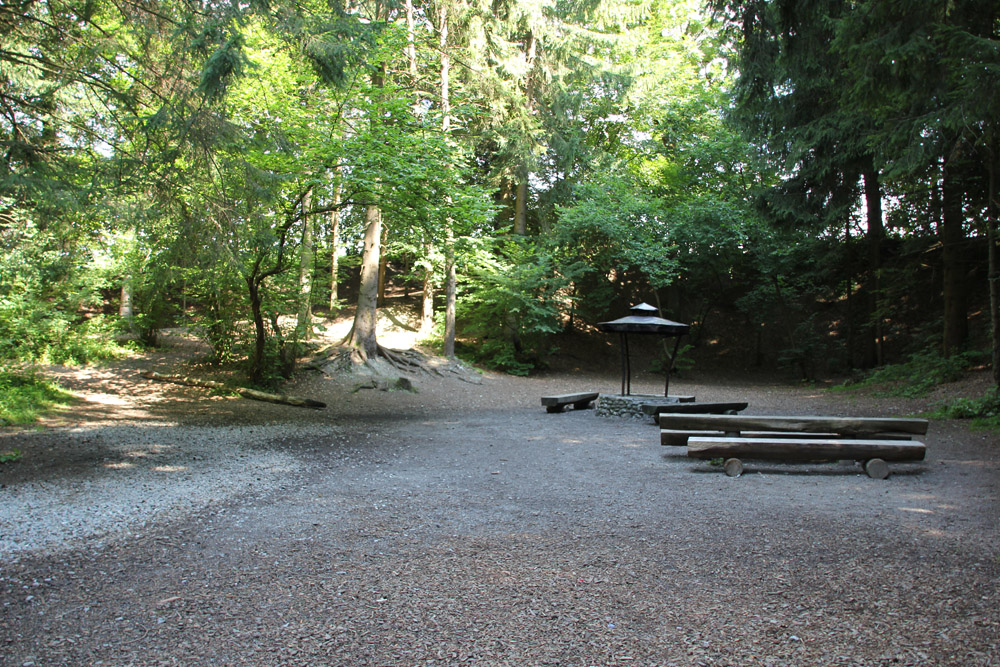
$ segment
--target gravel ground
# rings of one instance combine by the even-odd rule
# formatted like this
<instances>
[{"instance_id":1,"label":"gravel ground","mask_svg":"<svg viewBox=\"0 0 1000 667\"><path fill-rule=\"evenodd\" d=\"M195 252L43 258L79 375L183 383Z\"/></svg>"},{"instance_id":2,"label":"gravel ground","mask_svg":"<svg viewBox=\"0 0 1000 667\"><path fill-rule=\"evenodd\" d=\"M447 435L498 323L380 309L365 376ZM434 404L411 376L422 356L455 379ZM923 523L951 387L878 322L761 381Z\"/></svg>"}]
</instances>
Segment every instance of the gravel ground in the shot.
<instances>
[{"instance_id":1,"label":"gravel ground","mask_svg":"<svg viewBox=\"0 0 1000 667\"><path fill-rule=\"evenodd\" d=\"M137 375L140 367L169 371L183 350L168 351L101 370L55 370L84 400L50 419L43 430L0 431L0 450L22 449L22 462L0 466L0 664L5 665L791 665L1000 665L1000 467L997 435L970 431L961 423L932 423L925 463L893 465L889 480L871 480L852 464L779 465L749 462L744 477L733 479L678 449L659 446L657 428L644 420L602 418L587 410L548 415L538 401L542 394L615 389L618 378L571 371L532 379L485 375L477 383L418 377L416 393L364 390L314 374L300 379L290 392L327 401L328 409L315 411L209 395L203 390L148 381ZM704 379L677 380L672 389L706 400L747 400L755 414L910 414L924 404L831 395L811 387ZM639 377L632 391L657 391Z\"/></svg>"}]
</instances>

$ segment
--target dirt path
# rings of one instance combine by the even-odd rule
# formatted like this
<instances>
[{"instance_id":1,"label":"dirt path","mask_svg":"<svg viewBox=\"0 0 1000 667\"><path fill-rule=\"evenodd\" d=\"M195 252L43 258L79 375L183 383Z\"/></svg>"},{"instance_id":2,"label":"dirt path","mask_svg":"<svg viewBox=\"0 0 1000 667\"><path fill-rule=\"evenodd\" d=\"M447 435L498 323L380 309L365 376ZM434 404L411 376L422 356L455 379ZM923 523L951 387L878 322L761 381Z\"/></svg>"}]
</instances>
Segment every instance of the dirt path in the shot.
<instances>
[{"instance_id":1,"label":"dirt path","mask_svg":"<svg viewBox=\"0 0 1000 667\"><path fill-rule=\"evenodd\" d=\"M922 464L896 466L888 481L873 481L849 464L798 466L751 464L738 480L659 444L656 427L639 420L603 419L588 411L549 415L538 405L541 394L614 387L615 379L576 375L529 379L487 376L480 385L448 380L418 381L419 393L358 391L312 376L293 389L328 402L327 411L309 411L230 398L205 399L199 390L146 383L126 365L107 375L75 380L91 399L63 415L45 434L0 434L0 448L19 442L27 460L0 470L0 505L31 487L39 494L71 475L83 497L121 467L121 438L147 443L129 470L142 469L148 498L118 488L129 503L149 502L203 467L226 475L198 478L216 491L185 504L177 498L119 532L75 537L70 547L22 551L0 559L0 665L644 665L997 665L1000 654L1000 469L996 435L969 432L960 424L934 423L927 438L929 458ZM837 398L809 389L747 383L727 386L679 380L675 390L707 399L749 399L752 413L903 413L914 406ZM2 514L1 530L12 531L19 517ZM227 447L200 450L214 437Z\"/></svg>"}]
</instances>

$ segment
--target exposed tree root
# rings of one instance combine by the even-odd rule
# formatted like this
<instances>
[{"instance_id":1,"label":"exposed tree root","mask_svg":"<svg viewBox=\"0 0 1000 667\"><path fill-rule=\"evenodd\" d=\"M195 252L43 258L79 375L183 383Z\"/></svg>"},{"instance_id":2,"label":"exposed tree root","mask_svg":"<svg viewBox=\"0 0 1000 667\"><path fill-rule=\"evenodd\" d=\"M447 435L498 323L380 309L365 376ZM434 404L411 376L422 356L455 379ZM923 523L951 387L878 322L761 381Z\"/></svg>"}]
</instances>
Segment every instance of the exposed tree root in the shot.
<instances>
[{"instance_id":1,"label":"exposed tree root","mask_svg":"<svg viewBox=\"0 0 1000 667\"><path fill-rule=\"evenodd\" d=\"M385 376L401 373L413 376L448 377L475 384L480 384L481 380L475 371L458 361L429 356L415 349L399 350L378 345L378 356L368 359L359 349L349 346L332 346L321 351L307 366L331 375L337 375L355 373L365 373L378 376Z\"/></svg>"}]
</instances>

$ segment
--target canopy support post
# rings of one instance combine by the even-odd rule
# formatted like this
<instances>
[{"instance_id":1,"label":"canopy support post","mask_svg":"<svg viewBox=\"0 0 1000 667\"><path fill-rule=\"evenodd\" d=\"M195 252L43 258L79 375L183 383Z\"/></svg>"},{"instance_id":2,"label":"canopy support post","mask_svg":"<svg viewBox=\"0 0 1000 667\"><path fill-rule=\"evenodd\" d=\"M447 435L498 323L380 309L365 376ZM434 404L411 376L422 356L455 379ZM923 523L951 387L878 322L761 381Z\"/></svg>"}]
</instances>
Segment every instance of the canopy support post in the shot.
<instances>
[{"instance_id":1,"label":"canopy support post","mask_svg":"<svg viewBox=\"0 0 1000 667\"><path fill-rule=\"evenodd\" d=\"M631 378L630 355L630 351L628 345L628 337L627 333L623 333L623 345L625 353L627 384L627 390L624 395L631 395Z\"/></svg>"}]
</instances>

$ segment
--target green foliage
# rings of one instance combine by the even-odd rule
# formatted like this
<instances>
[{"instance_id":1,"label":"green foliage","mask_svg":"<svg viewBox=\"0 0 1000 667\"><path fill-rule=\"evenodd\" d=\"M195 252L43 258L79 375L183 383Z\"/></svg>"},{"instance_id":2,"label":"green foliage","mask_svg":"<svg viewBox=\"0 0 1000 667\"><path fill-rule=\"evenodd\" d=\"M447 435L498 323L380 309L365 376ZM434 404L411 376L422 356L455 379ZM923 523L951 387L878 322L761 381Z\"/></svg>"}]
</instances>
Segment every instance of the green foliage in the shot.
<instances>
[{"instance_id":1,"label":"green foliage","mask_svg":"<svg viewBox=\"0 0 1000 667\"><path fill-rule=\"evenodd\" d=\"M43 379L30 371L0 369L0 425L18 425L32 423L47 409L56 404L68 404L73 400L73 396L55 384Z\"/></svg>"},{"instance_id":2,"label":"green foliage","mask_svg":"<svg viewBox=\"0 0 1000 667\"><path fill-rule=\"evenodd\" d=\"M0 229L0 359L84 364L95 360L120 356L126 351L114 343L115 323L99 315L88 317L84 315L100 303L101 275L88 262L85 251L50 229L43 228L28 216L16 210L8 216L9 225Z\"/></svg>"},{"instance_id":3,"label":"green foliage","mask_svg":"<svg viewBox=\"0 0 1000 667\"><path fill-rule=\"evenodd\" d=\"M12 450L0 452L0 464L10 463L19 461L21 459L22 455L21 451L17 449Z\"/></svg>"},{"instance_id":4,"label":"green foliage","mask_svg":"<svg viewBox=\"0 0 1000 667\"><path fill-rule=\"evenodd\" d=\"M671 360L666 350L650 364L653 372L665 374L667 369L670 368L672 373L684 373L689 371L695 367L695 359L689 354L693 350L693 346L689 344L682 344L678 349L671 366Z\"/></svg>"},{"instance_id":5,"label":"green foliage","mask_svg":"<svg viewBox=\"0 0 1000 667\"><path fill-rule=\"evenodd\" d=\"M946 419L971 419L973 427L995 430L1000 429L1000 389L993 387L982 396L977 398L959 398L944 404L926 415L931 418Z\"/></svg>"},{"instance_id":6,"label":"green foliage","mask_svg":"<svg viewBox=\"0 0 1000 667\"><path fill-rule=\"evenodd\" d=\"M861 387L875 388L889 395L914 398L925 396L936 386L961 379L971 366L980 361L983 355L978 352L970 352L945 357L935 350L927 350L911 354L905 362L884 366L869 373L860 382L844 385L839 389L846 390Z\"/></svg>"},{"instance_id":7,"label":"green foliage","mask_svg":"<svg viewBox=\"0 0 1000 667\"><path fill-rule=\"evenodd\" d=\"M604 174L594 174L592 182L582 183L575 189L575 203L561 208L557 227L552 232L551 239L560 249L560 262L566 266L585 266L587 270L607 275L612 272L635 272L643 276L654 289L670 283L677 274L677 263L671 252L671 244L661 202L647 194L639 181L621 169L622 165L613 165Z\"/></svg>"},{"instance_id":8,"label":"green foliage","mask_svg":"<svg viewBox=\"0 0 1000 667\"><path fill-rule=\"evenodd\" d=\"M560 330L561 313L569 306L568 278L556 272L552 256L543 248L526 240L511 239L492 252L481 249L476 263L468 267L470 277L458 305L458 314L464 333L481 340L475 359L488 366L519 375L525 375L542 364L549 337Z\"/></svg>"}]
</instances>

